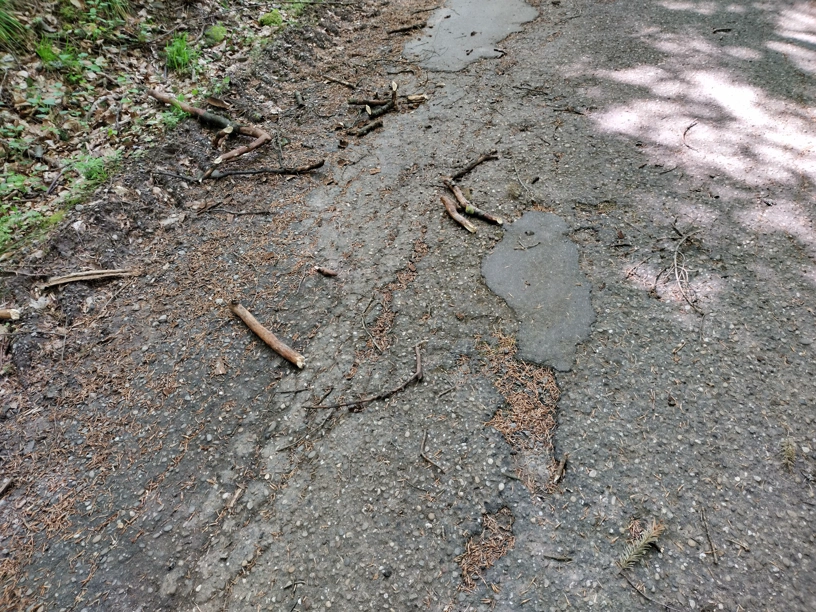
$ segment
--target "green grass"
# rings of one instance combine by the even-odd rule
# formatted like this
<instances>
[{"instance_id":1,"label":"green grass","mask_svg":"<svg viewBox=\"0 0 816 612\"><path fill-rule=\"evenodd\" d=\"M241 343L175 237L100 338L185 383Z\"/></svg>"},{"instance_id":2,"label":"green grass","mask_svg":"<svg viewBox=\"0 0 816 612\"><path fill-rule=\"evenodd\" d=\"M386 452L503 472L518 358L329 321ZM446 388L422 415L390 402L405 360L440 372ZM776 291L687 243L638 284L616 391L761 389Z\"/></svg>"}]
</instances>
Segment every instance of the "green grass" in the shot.
<instances>
[{"instance_id":1,"label":"green grass","mask_svg":"<svg viewBox=\"0 0 816 612\"><path fill-rule=\"evenodd\" d=\"M37 211L31 210L20 211L17 207L13 205L4 204L0 206L0 253L4 253L6 249L25 235L40 225L43 219L43 215Z\"/></svg>"},{"instance_id":2,"label":"green grass","mask_svg":"<svg viewBox=\"0 0 816 612\"><path fill-rule=\"evenodd\" d=\"M26 38L26 29L10 11L10 4L9 0L0 0L0 47L5 49L12 50L18 49L23 46Z\"/></svg>"},{"instance_id":3,"label":"green grass","mask_svg":"<svg viewBox=\"0 0 816 612\"><path fill-rule=\"evenodd\" d=\"M173 70L179 72L187 70L198 57L198 53L188 45L186 32L175 36L171 42L165 48L165 53L168 67Z\"/></svg>"}]
</instances>

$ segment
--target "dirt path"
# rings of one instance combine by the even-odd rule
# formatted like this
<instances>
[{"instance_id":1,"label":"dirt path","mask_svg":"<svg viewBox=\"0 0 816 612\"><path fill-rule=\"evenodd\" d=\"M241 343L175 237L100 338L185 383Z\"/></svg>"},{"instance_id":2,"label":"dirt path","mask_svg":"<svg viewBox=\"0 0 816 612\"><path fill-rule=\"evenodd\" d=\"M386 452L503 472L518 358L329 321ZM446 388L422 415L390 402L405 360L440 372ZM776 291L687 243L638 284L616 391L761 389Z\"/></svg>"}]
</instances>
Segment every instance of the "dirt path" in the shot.
<instances>
[{"instance_id":1,"label":"dirt path","mask_svg":"<svg viewBox=\"0 0 816 612\"><path fill-rule=\"evenodd\" d=\"M8 603L58 610L570 610L810 610L816 608L814 554L813 308L816 277L812 206L815 172L811 52L803 41L816 34L816 15L807 3L737 6L722 2L605 3L562 0L537 6L538 16L507 39L472 52L484 58L455 72L427 72L421 65L439 54L402 59L402 42L384 29L435 16L419 3L370 3L361 14L329 5L320 24L279 46L235 87L257 103L302 92L307 106L288 109L276 125L293 144L282 150L293 163L326 157L326 166L309 177L227 180L193 186L150 171L205 164L211 153L207 132L188 121L168 144L131 166L98 201L75 213L44 248L43 263L141 267L143 275L122 281L67 286L22 320L10 347L18 373L5 387L4 473L15 480L1 501ZM516 346L533 355L522 334L559 324L579 306L522 306L491 293L482 277L483 259L496 250L522 292L545 283L589 287L595 322L585 315L549 368L515 360ZM393 79L403 94L428 94L428 102L385 115L383 128L362 138L346 137L336 124L356 119L343 103L350 90L319 78L330 59L339 79L363 79L359 91L384 90ZM553 231L477 223L475 235L454 224L439 203L440 178L491 149L500 154L461 179L474 204L513 222L527 213ZM228 302L235 297L308 358L301 372L274 355L229 314ZM654 522L666 530L623 577L616 566L627 545ZM383 401L342 408L316 409L375 395L409 380L417 366L418 346L424 377ZM31 299L32 280L15 276L4 291L22 305ZM577 245L578 269L547 261ZM333 279L314 273L315 264L339 271ZM341 51L368 35L357 56ZM276 152L267 149L255 164L274 163Z\"/></svg>"}]
</instances>

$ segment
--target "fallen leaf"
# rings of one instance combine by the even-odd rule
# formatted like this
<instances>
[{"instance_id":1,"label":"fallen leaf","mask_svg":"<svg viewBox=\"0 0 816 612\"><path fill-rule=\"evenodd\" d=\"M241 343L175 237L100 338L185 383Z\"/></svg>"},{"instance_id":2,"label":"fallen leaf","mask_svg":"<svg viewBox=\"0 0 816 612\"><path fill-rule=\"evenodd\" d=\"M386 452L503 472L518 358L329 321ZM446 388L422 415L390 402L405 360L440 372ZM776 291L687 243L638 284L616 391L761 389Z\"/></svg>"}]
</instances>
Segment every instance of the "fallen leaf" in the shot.
<instances>
[{"instance_id":1,"label":"fallen leaf","mask_svg":"<svg viewBox=\"0 0 816 612\"><path fill-rule=\"evenodd\" d=\"M210 96L205 99L206 104L213 106L224 109L229 109L232 107L228 103L214 96Z\"/></svg>"},{"instance_id":2,"label":"fallen leaf","mask_svg":"<svg viewBox=\"0 0 816 612\"><path fill-rule=\"evenodd\" d=\"M217 376L226 374L226 367L221 357L218 357L215 363L214 370L213 374Z\"/></svg>"}]
</instances>

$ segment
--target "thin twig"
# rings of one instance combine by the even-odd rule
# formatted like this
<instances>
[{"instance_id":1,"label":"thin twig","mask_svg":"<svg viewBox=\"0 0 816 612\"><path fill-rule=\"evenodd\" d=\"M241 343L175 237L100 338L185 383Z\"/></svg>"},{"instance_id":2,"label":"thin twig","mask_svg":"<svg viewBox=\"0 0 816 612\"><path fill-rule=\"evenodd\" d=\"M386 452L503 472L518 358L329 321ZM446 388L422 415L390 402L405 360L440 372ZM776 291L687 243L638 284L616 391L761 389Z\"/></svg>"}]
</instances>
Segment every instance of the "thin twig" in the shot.
<instances>
[{"instance_id":1,"label":"thin twig","mask_svg":"<svg viewBox=\"0 0 816 612\"><path fill-rule=\"evenodd\" d=\"M687 273L678 262L679 257L681 257L680 249L687 240L699 231L699 230L685 234L681 234L682 238L677 244L674 250L673 257L673 267L677 284L682 296L692 309L699 314L703 315L704 313L699 307L694 304L684 286L683 279L681 279L681 267L683 270L683 276L686 282L688 282ZM676 231L680 231L675 228Z\"/></svg>"},{"instance_id":2,"label":"thin twig","mask_svg":"<svg viewBox=\"0 0 816 612\"><path fill-rule=\"evenodd\" d=\"M428 463L440 470L443 474L447 472L444 468L427 456L425 452L425 444L427 437L427 430L424 431L423 440L420 449L420 454L421 458L425 459Z\"/></svg>"},{"instance_id":3,"label":"thin twig","mask_svg":"<svg viewBox=\"0 0 816 612\"><path fill-rule=\"evenodd\" d=\"M322 75L326 80L342 85L351 89L355 89L356 87L355 85L349 82L327 75Z\"/></svg>"},{"instance_id":4,"label":"thin twig","mask_svg":"<svg viewBox=\"0 0 816 612\"><path fill-rule=\"evenodd\" d=\"M711 538L707 520L705 510L705 508L701 506L699 511L702 523L704 527L707 540L711 549L712 554L713 558L713 562L715 565L719 562L716 548L713 543Z\"/></svg>"},{"instance_id":5,"label":"thin twig","mask_svg":"<svg viewBox=\"0 0 816 612\"><path fill-rule=\"evenodd\" d=\"M379 400L384 400L406 388L410 383L421 381L423 376L421 357L419 348L424 341L415 345L416 361L416 371L410 378L398 386L390 390L382 392L374 396L355 401L345 402L327 406L316 405L304 407L307 409L331 409L355 406L361 406Z\"/></svg>"},{"instance_id":6,"label":"thin twig","mask_svg":"<svg viewBox=\"0 0 816 612\"><path fill-rule=\"evenodd\" d=\"M495 150L482 155L469 163L463 168L455 173L450 177L453 182L463 177L479 165L486 161L499 159L498 152Z\"/></svg>"},{"instance_id":7,"label":"thin twig","mask_svg":"<svg viewBox=\"0 0 816 612\"><path fill-rule=\"evenodd\" d=\"M688 144L686 140L687 133L694 127L699 123L695 120L684 130L682 138L683 144L690 149L695 150L696 152L697 149Z\"/></svg>"},{"instance_id":8,"label":"thin twig","mask_svg":"<svg viewBox=\"0 0 816 612\"><path fill-rule=\"evenodd\" d=\"M643 591L634 584L627 574L622 571L621 570L620 575L624 577L625 579L636 592L649 602L662 607L667 610L670 610L674 612L682 612L682 611L667 604L655 600L651 598Z\"/></svg>"}]
</instances>

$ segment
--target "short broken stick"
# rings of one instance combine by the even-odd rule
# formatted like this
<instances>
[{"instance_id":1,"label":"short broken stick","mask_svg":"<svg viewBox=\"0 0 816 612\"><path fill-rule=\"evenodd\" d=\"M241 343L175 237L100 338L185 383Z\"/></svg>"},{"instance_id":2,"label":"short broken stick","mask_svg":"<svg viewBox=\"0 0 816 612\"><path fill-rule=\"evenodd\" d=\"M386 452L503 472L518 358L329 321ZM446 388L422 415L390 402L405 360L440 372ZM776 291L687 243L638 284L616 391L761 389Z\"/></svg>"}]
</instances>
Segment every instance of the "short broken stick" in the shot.
<instances>
[{"instance_id":1,"label":"short broken stick","mask_svg":"<svg viewBox=\"0 0 816 612\"><path fill-rule=\"evenodd\" d=\"M354 136L361 137L367 134L375 129L383 126L383 122L382 119L378 119L363 126L357 130L349 131L349 134Z\"/></svg>"},{"instance_id":2,"label":"short broken stick","mask_svg":"<svg viewBox=\"0 0 816 612\"><path fill-rule=\"evenodd\" d=\"M449 198L443 195L440 199L444 205L448 215L468 231L472 233L476 233L476 227L468 220L461 215L457 210L456 204Z\"/></svg>"},{"instance_id":3,"label":"short broken stick","mask_svg":"<svg viewBox=\"0 0 816 612\"><path fill-rule=\"evenodd\" d=\"M353 98L349 98L347 102L349 105L366 106L384 106L390 104L391 100L389 99L369 99Z\"/></svg>"},{"instance_id":4,"label":"short broken stick","mask_svg":"<svg viewBox=\"0 0 816 612\"><path fill-rule=\"evenodd\" d=\"M0 320L19 320L21 315L20 310L16 309L0 309Z\"/></svg>"},{"instance_id":5,"label":"short broken stick","mask_svg":"<svg viewBox=\"0 0 816 612\"><path fill-rule=\"evenodd\" d=\"M416 369L414 374L404 382L398 386L390 390L382 392L374 396L355 401L345 402L327 406L315 405L304 407L307 409L333 409L347 407L361 406L375 401L384 400L401 391L414 382L422 381L423 373L421 357L419 348L424 341L415 345L416 361Z\"/></svg>"},{"instance_id":6,"label":"short broken stick","mask_svg":"<svg viewBox=\"0 0 816 612\"><path fill-rule=\"evenodd\" d=\"M503 220L499 217L497 217L480 209L472 204L467 200L459 187L447 178L443 180L444 185L452 191L458 203L458 208L468 214L498 225L503 225Z\"/></svg>"},{"instance_id":7,"label":"short broken stick","mask_svg":"<svg viewBox=\"0 0 816 612\"><path fill-rule=\"evenodd\" d=\"M274 334L259 323L252 314L248 311L237 301L233 301L230 305L230 310L237 316L258 336L271 348L280 355L301 369L305 366L305 358L279 340Z\"/></svg>"},{"instance_id":8,"label":"short broken stick","mask_svg":"<svg viewBox=\"0 0 816 612\"><path fill-rule=\"evenodd\" d=\"M412 32L410 31L421 29L425 27L425 22L422 22L408 25L386 31L389 35L394 34Z\"/></svg>"},{"instance_id":9,"label":"short broken stick","mask_svg":"<svg viewBox=\"0 0 816 612\"><path fill-rule=\"evenodd\" d=\"M705 534L710 547L713 558L713 562L715 565L719 562L716 548L713 543L711 538L708 524L705 511L705 508L701 506L700 509L700 514L701 520L705 529Z\"/></svg>"},{"instance_id":10,"label":"short broken stick","mask_svg":"<svg viewBox=\"0 0 816 612\"><path fill-rule=\"evenodd\" d=\"M423 440L420 449L420 457L422 458L430 464L438 469L441 473L445 474L446 470L441 466L426 455L425 449L425 445L427 438L427 431L428 430L424 431Z\"/></svg>"},{"instance_id":11,"label":"short broken stick","mask_svg":"<svg viewBox=\"0 0 816 612\"><path fill-rule=\"evenodd\" d=\"M469 163L463 168L452 175L450 180L455 181L463 177L479 165L486 161L499 159L498 152L495 150L480 156L480 157Z\"/></svg>"},{"instance_id":12,"label":"short broken stick","mask_svg":"<svg viewBox=\"0 0 816 612\"><path fill-rule=\"evenodd\" d=\"M366 106L366 111L371 119L374 119L383 115L396 108L397 102L397 88L396 83L392 83L391 99L384 105L372 109L368 106Z\"/></svg>"},{"instance_id":13,"label":"short broken stick","mask_svg":"<svg viewBox=\"0 0 816 612\"><path fill-rule=\"evenodd\" d=\"M114 269L110 270L94 270L74 273L63 276L49 278L46 282L39 286L40 290L63 284L74 282L97 280L114 277L129 276L136 274L130 269Z\"/></svg>"},{"instance_id":14,"label":"short broken stick","mask_svg":"<svg viewBox=\"0 0 816 612\"><path fill-rule=\"evenodd\" d=\"M324 276L331 277L335 277L339 274L337 271L319 266L315 266L314 270Z\"/></svg>"}]
</instances>

